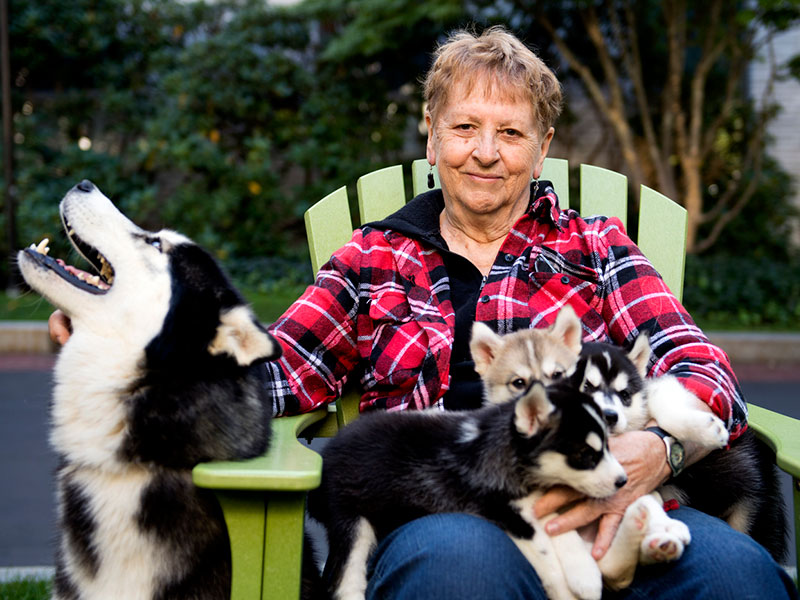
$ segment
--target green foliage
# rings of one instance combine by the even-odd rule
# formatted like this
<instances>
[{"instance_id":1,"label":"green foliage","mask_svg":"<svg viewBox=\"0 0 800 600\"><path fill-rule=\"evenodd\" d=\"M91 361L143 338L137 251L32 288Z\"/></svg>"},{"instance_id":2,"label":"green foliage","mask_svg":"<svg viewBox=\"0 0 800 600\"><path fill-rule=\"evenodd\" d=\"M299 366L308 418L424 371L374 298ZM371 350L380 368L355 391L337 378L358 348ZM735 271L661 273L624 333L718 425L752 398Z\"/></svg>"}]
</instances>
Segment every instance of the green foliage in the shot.
<instances>
[{"instance_id":1,"label":"green foliage","mask_svg":"<svg viewBox=\"0 0 800 600\"><path fill-rule=\"evenodd\" d=\"M746 253L738 255L687 256L684 304L697 321L707 328L776 328L797 329L800 322L800 259L795 258L785 262L780 262L771 257L754 257Z\"/></svg>"},{"instance_id":2,"label":"green foliage","mask_svg":"<svg viewBox=\"0 0 800 600\"><path fill-rule=\"evenodd\" d=\"M65 192L83 178L91 179L134 220L147 228L174 227L216 252L244 288L266 296L287 288L297 292L308 280L302 213L312 202L374 169L421 156L425 139L416 130L422 116L419 80L429 66L431 49L453 28L505 23L553 65L562 65L549 38L537 24L537 11L544 11L598 76L603 68L582 26L580 10L594 5L601 15L604 9L594 0L533 2L373 0L309 0L290 8L274 7L260 0L184 1L171 0L10 0L15 172L18 203L17 226L22 245L50 237L55 255L68 252L55 207ZM742 215L727 228L715 252L724 258L742 250L759 259L794 260L787 251L790 181L774 163L766 162L760 188ZM746 181L753 173L738 170L754 115L743 103L718 137L706 170L707 206L711 206L732 174ZM666 55L660 4L652 0L637 3L637 29L645 68L644 75L652 110L658 110ZM779 31L797 19L797 1L761 0L736 13L743 31L755 18ZM688 288L723 296L729 284L688 279L687 295L700 311L704 305ZM688 32L687 69L697 61L696 47L704 38ZM723 90L725 62L711 76L711 92ZM772 307L760 318L785 322ZM0 262L0 285L8 278L8 262ZM706 109L712 114L718 110L710 94ZM788 74L800 73L796 62L789 65ZM560 66L561 79L573 76ZM695 24L703 26L699 7ZM744 312L758 313L755 303Z\"/></svg>"}]
</instances>

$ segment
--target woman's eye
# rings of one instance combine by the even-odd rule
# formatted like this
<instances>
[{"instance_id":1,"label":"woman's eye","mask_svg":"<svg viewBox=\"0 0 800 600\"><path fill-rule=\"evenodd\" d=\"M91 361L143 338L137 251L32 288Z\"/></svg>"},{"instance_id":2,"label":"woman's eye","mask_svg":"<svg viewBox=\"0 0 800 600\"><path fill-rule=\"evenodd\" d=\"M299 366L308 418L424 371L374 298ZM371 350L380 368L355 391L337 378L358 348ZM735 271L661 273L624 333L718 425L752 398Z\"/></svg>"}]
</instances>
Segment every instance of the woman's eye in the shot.
<instances>
[{"instance_id":1,"label":"woman's eye","mask_svg":"<svg viewBox=\"0 0 800 600\"><path fill-rule=\"evenodd\" d=\"M556 380L561 379L564 375L564 371L558 370L554 370L551 375L551 379Z\"/></svg>"}]
</instances>

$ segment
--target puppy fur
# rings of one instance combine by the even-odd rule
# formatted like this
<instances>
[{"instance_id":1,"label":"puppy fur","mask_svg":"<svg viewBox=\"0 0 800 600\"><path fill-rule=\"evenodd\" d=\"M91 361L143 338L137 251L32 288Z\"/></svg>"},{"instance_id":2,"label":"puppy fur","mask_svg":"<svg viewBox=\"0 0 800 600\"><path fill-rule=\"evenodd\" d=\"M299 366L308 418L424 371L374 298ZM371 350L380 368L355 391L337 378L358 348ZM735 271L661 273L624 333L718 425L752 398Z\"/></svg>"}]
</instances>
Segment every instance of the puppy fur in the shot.
<instances>
[{"instance_id":1,"label":"puppy fur","mask_svg":"<svg viewBox=\"0 0 800 600\"><path fill-rule=\"evenodd\" d=\"M576 532L550 539L533 513L533 504L539 491L563 483L594 497L607 497L626 482L622 466L608 453L605 424L591 398L559 384L546 389L537 382L520 392L515 400L470 411L448 413L414 412L367 414L345 428L324 448L322 485L309 496L310 515L325 525L331 550L325 571L331 594L339 600L363 598L366 587L366 563L375 545L397 527L413 519L436 512L464 512L484 517L506 531L533 565L552 599L575 598L574 589L578 589L582 598L600 598L603 582L593 560L582 561L574 548L583 544ZM561 544L561 555L578 557L566 570L555 558L554 544Z\"/></svg>"}]
</instances>

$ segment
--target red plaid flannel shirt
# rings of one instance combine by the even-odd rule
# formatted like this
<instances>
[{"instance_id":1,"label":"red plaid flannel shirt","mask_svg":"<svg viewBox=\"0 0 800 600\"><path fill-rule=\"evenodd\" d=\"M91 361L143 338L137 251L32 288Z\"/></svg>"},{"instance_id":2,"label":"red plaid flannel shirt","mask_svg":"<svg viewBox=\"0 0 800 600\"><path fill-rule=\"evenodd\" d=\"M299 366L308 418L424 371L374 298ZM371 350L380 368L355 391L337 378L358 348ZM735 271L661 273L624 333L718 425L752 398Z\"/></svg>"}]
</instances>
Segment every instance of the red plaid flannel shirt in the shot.
<instances>
[{"instance_id":1,"label":"red plaid flannel shirt","mask_svg":"<svg viewBox=\"0 0 800 600\"><path fill-rule=\"evenodd\" d=\"M271 328L271 332L281 341L284 353L279 361L268 364L277 415L308 411L337 398L349 377L359 377L363 391L361 409L422 409L438 405L449 384L450 352L453 340L454 318L447 275L440 252L430 244L391 230L367 225L355 231L350 242L336 252L319 273L316 280ZM642 330L650 334L653 351L649 375L673 374L724 421L735 438L746 424L746 406L725 352L710 343L635 244L630 240L618 218L595 217L583 219L573 210L560 211L554 191L548 185L509 233L483 286L475 316L501 333L525 327L548 327L562 306L570 303L582 321L585 341L597 340L629 345ZM416 198L406 208L432 199L437 191Z\"/></svg>"}]
</instances>

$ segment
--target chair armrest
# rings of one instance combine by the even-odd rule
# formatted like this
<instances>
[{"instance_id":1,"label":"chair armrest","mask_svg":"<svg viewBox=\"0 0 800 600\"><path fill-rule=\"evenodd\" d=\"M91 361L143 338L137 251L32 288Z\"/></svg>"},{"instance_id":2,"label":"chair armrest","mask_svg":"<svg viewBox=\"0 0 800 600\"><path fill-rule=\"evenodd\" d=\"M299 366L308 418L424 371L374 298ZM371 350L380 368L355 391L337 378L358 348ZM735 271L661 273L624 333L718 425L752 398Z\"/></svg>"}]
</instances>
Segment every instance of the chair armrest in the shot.
<instances>
[{"instance_id":1,"label":"chair armrest","mask_svg":"<svg viewBox=\"0 0 800 600\"><path fill-rule=\"evenodd\" d=\"M760 439L769 445L775 453L777 466L796 479L800 479L800 420L748 403L749 423Z\"/></svg>"},{"instance_id":2,"label":"chair armrest","mask_svg":"<svg viewBox=\"0 0 800 600\"><path fill-rule=\"evenodd\" d=\"M251 459L239 461L221 461L199 464L193 468L193 482L199 487L220 490L250 490L305 491L318 487L321 477L322 461L320 455L298 441L298 435L306 428L326 418L328 413L325 408L313 412L295 416L277 418L272 421L272 437L269 449L265 454Z\"/></svg>"}]
</instances>

